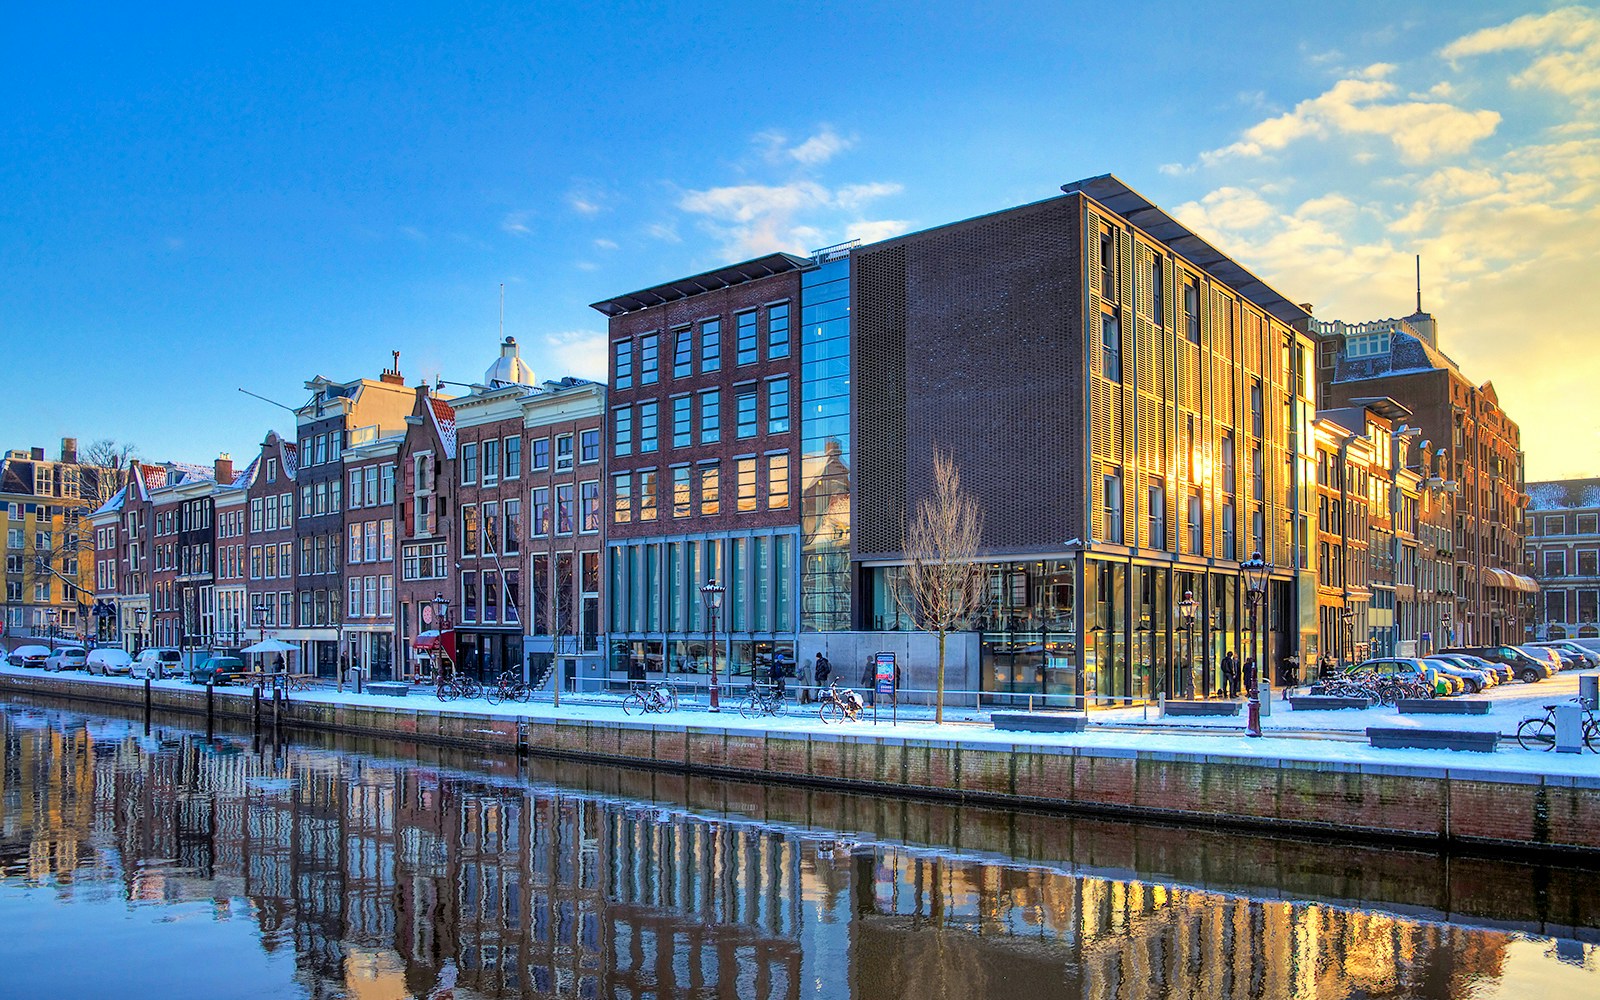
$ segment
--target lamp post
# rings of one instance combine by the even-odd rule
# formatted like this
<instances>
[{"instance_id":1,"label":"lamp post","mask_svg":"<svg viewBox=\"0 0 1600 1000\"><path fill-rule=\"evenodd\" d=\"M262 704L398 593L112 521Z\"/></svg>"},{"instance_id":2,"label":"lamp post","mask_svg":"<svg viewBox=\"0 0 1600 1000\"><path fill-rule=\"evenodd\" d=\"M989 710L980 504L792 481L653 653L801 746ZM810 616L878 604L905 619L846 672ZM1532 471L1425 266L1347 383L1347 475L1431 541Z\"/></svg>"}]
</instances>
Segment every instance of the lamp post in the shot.
<instances>
[{"instance_id":1,"label":"lamp post","mask_svg":"<svg viewBox=\"0 0 1600 1000\"><path fill-rule=\"evenodd\" d=\"M1340 616L1345 638L1344 649L1346 664L1347 668L1353 663L1354 645L1354 633L1355 611L1347 604Z\"/></svg>"},{"instance_id":2,"label":"lamp post","mask_svg":"<svg viewBox=\"0 0 1600 1000\"><path fill-rule=\"evenodd\" d=\"M1248 690L1247 736L1261 737L1260 708L1259 690L1263 671L1260 662L1257 626L1258 610L1264 594L1264 584L1269 570L1260 552L1256 550L1250 558L1240 565L1241 576L1246 588L1245 594L1251 637L1251 657L1256 665L1255 677Z\"/></svg>"},{"instance_id":3,"label":"lamp post","mask_svg":"<svg viewBox=\"0 0 1600 1000\"><path fill-rule=\"evenodd\" d=\"M137 656L142 649L144 644L145 624L147 612L145 608L134 608L135 626L135 648L132 655Z\"/></svg>"},{"instance_id":4,"label":"lamp post","mask_svg":"<svg viewBox=\"0 0 1600 1000\"><path fill-rule=\"evenodd\" d=\"M454 664L448 653L446 634L449 630L449 614L450 600L441 592L437 592L433 602L435 610L439 636L438 656L443 663L448 664L453 668ZM435 672L443 679L443 670Z\"/></svg>"},{"instance_id":5,"label":"lamp post","mask_svg":"<svg viewBox=\"0 0 1600 1000\"><path fill-rule=\"evenodd\" d=\"M1453 646L1454 641L1453 634L1453 630L1452 613L1450 609L1446 608L1440 611L1440 621L1441 627L1446 635L1446 646Z\"/></svg>"},{"instance_id":6,"label":"lamp post","mask_svg":"<svg viewBox=\"0 0 1600 1000\"><path fill-rule=\"evenodd\" d=\"M47 642L48 640L51 652L53 653L59 612L56 608L49 608L46 612Z\"/></svg>"},{"instance_id":7,"label":"lamp post","mask_svg":"<svg viewBox=\"0 0 1600 1000\"><path fill-rule=\"evenodd\" d=\"M1196 619L1197 603L1191 591L1185 590L1178 606L1181 624L1186 634L1186 655L1185 668L1190 680L1188 687L1192 696L1193 680L1193 630Z\"/></svg>"},{"instance_id":8,"label":"lamp post","mask_svg":"<svg viewBox=\"0 0 1600 1000\"><path fill-rule=\"evenodd\" d=\"M726 589L713 578L703 585L701 590L709 618L711 643L712 667L709 692L710 712L720 712L717 631L718 615Z\"/></svg>"}]
</instances>

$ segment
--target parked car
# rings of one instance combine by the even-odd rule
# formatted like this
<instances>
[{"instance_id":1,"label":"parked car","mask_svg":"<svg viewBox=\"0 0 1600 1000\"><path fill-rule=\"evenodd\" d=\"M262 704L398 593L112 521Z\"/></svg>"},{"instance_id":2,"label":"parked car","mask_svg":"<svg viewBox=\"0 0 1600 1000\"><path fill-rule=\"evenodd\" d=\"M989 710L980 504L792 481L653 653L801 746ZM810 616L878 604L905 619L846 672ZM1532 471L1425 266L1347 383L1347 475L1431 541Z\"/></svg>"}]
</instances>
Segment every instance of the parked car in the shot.
<instances>
[{"instance_id":1,"label":"parked car","mask_svg":"<svg viewBox=\"0 0 1600 1000\"><path fill-rule=\"evenodd\" d=\"M1415 658L1380 658L1365 661L1348 669L1350 673L1369 671L1407 683L1422 682L1432 688L1436 695L1443 696L1460 692L1465 686L1461 679L1446 674L1424 660Z\"/></svg>"},{"instance_id":2,"label":"parked car","mask_svg":"<svg viewBox=\"0 0 1600 1000\"><path fill-rule=\"evenodd\" d=\"M1561 650L1569 650L1583 658L1587 668L1600 667L1600 649L1593 649L1584 647L1576 640L1549 640L1535 643L1531 645L1552 647Z\"/></svg>"},{"instance_id":3,"label":"parked car","mask_svg":"<svg viewBox=\"0 0 1600 1000\"><path fill-rule=\"evenodd\" d=\"M1508 646L1488 646L1484 647L1448 647L1437 651L1443 653L1462 653L1475 656L1492 662L1507 664L1513 668L1519 680L1530 684L1554 675L1556 670L1547 657L1536 657L1516 647Z\"/></svg>"},{"instance_id":4,"label":"parked car","mask_svg":"<svg viewBox=\"0 0 1600 1000\"><path fill-rule=\"evenodd\" d=\"M1515 647L1536 660L1541 660L1549 665L1552 676L1564 669L1563 661L1558 652L1554 649L1524 645L1519 645Z\"/></svg>"},{"instance_id":5,"label":"parked car","mask_svg":"<svg viewBox=\"0 0 1600 1000\"><path fill-rule=\"evenodd\" d=\"M1578 637L1561 640L1592 653L1600 654L1600 638L1588 637Z\"/></svg>"},{"instance_id":6,"label":"parked car","mask_svg":"<svg viewBox=\"0 0 1600 1000\"><path fill-rule=\"evenodd\" d=\"M49 647L38 645L22 645L15 648L7 658L7 662L14 666L30 668L43 668L50 653Z\"/></svg>"},{"instance_id":7,"label":"parked car","mask_svg":"<svg viewBox=\"0 0 1600 1000\"><path fill-rule=\"evenodd\" d=\"M212 656L191 671L190 680L194 683L202 684L211 683L219 686L238 681L247 670L242 660L237 657L227 656Z\"/></svg>"},{"instance_id":8,"label":"parked car","mask_svg":"<svg viewBox=\"0 0 1600 1000\"><path fill-rule=\"evenodd\" d=\"M152 647L141 650L134 660L130 672L133 677L138 679L177 676L181 673L182 656L180 651L174 648Z\"/></svg>"},{"instance_id":9,"label":"parked car","mask_svg":"<svg viewBox=\"0 0 1600 1000\"><path fill-rule=\"evenodd\" d=\"M1428 657L1423 660L1443 673L1462 679L1467 693L1477 694L1499 683L1498 671L1484 670L1468 667L1444 657Z\"/></svg>"},{"instance_id":10,"label":"parked car","mask_svg":"<svg viewBox=\"0 0 1600 1000\"><path fill-rule=\"evenodd\" d=\"M1493 672L1496 677L1498 683L1510 683L1516 680L1516 673L1513 667L1508 664L1492 662L1469 654L1459 653L1431 653L1429 658L1439 658L1458 663L1468 668Z\"/></svg>"},{"instance_id":11,"label":"parked car","mask_svg":"<svg viewBox=\"0 0 1600 1000\"><path fill-rule=\"evenodd\" d=\"M61 646L51 651L47 657L44 669L50 672L59 672L65 670L83 670L87 664L87 651L84 647L76 646Z\"/></svg>"},{"instance_id":12,"label":"parked car","mask_svg":"<svg viewBox=\"0 0 1600 1000\"><path fill-rule=\"evenodd\" d=\"M125 650L115 647L103 647L89 651L86 668L88 673L109 676L116 674L125 675L131 673L132 657Z\"/></svg>"}]
</instances>

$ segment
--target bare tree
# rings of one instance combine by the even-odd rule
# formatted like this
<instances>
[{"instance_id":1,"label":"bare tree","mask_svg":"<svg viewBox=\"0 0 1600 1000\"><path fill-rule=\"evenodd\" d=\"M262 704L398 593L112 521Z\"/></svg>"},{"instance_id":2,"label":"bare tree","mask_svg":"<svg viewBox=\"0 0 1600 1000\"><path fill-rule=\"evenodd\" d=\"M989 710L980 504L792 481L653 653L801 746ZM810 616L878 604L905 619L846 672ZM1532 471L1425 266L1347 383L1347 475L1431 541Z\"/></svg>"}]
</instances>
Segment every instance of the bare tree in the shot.
<instances>
[{"instance_id":1,"label":"bare tree","mask_svg":"<svg viewBox=\"0 0 1600 1000\"><path fill-rule=\"evenodd\" d=\"M983 513L975 498L963 490L958 470L950 457L936 449L934 455L934 491L920 501L905 534L903 548L907 563L891 591L900 610L918 629L938 635L935 722L941 724L946 677L946 644L948 633L965 629L982 604L984 575L977 560L983 528Z\"/></svg>"},{"instance_id":2,"label":"bare tree","mask_svg":"<svg viewBox=\"0 0 1600 1000\"><path fill-rule=\"evenodd\" d=\"M126 482L130 466L137 456L136 445L103 438L93 442L79 452L79 464L84 467L80 485L81 495L88 503L91 510L96 509L112 498Z\"/></svg>"}]
</instances>

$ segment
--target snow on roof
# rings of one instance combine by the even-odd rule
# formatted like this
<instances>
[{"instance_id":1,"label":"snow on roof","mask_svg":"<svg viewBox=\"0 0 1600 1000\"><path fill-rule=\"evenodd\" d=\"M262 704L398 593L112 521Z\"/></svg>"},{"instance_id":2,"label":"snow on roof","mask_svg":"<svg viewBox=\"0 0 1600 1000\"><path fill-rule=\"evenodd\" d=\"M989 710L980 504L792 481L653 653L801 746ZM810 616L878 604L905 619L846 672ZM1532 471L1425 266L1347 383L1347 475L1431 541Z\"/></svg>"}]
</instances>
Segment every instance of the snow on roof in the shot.
<instances>
[{"instance_id":1,"label":"snow on roof","mask_svg":"<svg viewBox=\"0 0 1600 1000\"><path fill-rule=\"evenodd\" d=\"M110 513L122 510L128 491L129 487L124 486L102 505L94 511L92 516L104 513Z\"/></svg>"},{"instance_id":2,"label":"snow on roof","mask_svg":"<svg viewBox=\"0 0 1600 1000\"><path fill-rule=\"evenodd\" d=\"M1529 510L1559 510L1600 507L1600 478L1575 479L1527 483L1526 489L1530 499Z\"/></svg>"},{"instance_id":3,"label":"snow on roof","mask_svg":"<svg viewBox=\"0 0 1600 1000\"><path fill-rule=\"evenodd\" d=\"M452 460L456 457L456 421L454 408L443 400L430 396L429 400L431 413L441 442L445 458Z\"/></svg>"},{"instance_id":4,"label":"snow on roof","mask_svg":"<svg viewBox=\"0 0 1600 1000\"><path fill-rule=\"evenodd\" d=\"M298 449L297 444L279 438L280 445L281 463L283 474L289 479L295 479L298 465Z\"/></svg>"}]
</instances>

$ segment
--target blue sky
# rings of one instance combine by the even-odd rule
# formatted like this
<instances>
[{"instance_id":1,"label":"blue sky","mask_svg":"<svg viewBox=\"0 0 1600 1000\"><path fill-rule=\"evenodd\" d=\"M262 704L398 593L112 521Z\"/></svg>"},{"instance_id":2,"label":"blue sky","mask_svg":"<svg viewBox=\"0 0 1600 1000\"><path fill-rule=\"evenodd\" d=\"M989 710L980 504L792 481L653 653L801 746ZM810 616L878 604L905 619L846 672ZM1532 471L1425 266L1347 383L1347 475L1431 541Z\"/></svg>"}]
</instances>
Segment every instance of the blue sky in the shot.
<instances>
[{"instance_id":1,"label":"blue sky","mask_svg":"<svg viewBox=\"0 0 1600 1000\"><path fill-rule=\"evenodd\" d=\"M134 441L146 456L205 461L221 450L242 456L290 415L237 393L238 386L295 405L307 377L374 375L398 348L405 375L474 381L495 354L500 283L506 284L506 324L541 377L603 374L602 319L587 303L743 256L884 236L1051 196L1062 182L1111 171L1180 215L1318 316L1356 320L1404 314L1412 308L1411 253L1424 253L1425 305L1440 317L1446 347L1476 380L1491 379L1524 430L1531 477L1600 472L1600 421L1584 406L1600 368L1590 357L1600 305L1600 12L1568 5L1398 2L1327 7L1259 3L1102 5L392 5L10 9L0 51L0 335L11 372L0 395L1 447L52 446L61 435Z\"/></svg>"}]
</instances>

